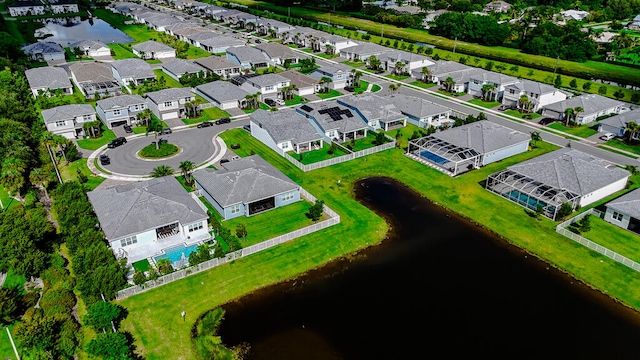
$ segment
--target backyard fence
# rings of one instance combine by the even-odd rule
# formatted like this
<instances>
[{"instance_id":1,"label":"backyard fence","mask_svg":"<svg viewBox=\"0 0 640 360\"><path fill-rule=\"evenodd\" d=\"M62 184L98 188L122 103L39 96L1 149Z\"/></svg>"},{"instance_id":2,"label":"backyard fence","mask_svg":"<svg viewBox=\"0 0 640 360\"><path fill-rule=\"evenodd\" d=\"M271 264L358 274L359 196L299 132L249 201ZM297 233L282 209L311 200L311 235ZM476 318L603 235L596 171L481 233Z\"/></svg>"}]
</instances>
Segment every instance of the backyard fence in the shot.
<instances>
[{"instance_id":1,"label":"backyard fence","mask_svg":"<svg viewBox=\"0 0 640 360\"><path fill-rule=\"evenodd\" d=\"M340 216L334 211L325 205L323 210L330 218L320 222L311 225L265 241L227 254L221 258L215 258L193 266L182 269L160 277L155 280L150 280L141 285L136 285L120 290L116 295L116 299L120 300L172 282L210 269L267 249L340 223ZM315 202L316 198L301 187L300 191L301 195L311 202Z\"/></svg>"},{"instance_id":2,"label":"backyard fence","mask_svg":"<svg viewBox=\"0 0 640 360\"><path fill-rule=\"evenodd\" d=\"M334 165L379 152L396 147L396 140L385 134L385 135L390 141L390 142L355 152L350 152L349 150L341 146L342 149L351 153L339 157L333 158L310 164L303 164L299 161L286 153L282 155L289 161L300 169L305 172Z\"/></svg>"},{"instance_id":3,"label":"backyard fence","mask_svg":"<svg viewBox=\"0 0 640 360\"><path fill-rule=\"evenodd\" d=\"M600 217L604 214L600 211L595 209L590 209L576 216L557 225L556 232L603 255L631 268L636 271L640 272L640 264L596 243L581 236L566 229L570 225L575 222L580 220L588 215L594 215Z\"/></svg>"}]
</instances>

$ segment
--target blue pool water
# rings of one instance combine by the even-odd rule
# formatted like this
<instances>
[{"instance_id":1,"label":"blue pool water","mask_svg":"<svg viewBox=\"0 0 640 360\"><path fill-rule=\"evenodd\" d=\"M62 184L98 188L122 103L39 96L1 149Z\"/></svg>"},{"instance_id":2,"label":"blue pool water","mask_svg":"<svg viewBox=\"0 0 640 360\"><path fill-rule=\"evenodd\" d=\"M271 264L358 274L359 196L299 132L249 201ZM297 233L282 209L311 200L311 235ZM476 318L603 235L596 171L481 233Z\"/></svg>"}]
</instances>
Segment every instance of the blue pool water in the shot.
<instances>
[{"instance_id":1,"label":"blue pool water","mask_svg":"<svg viewBox=\"0 0 640 360\"><path fill-rule=\"evenodd\" d=\"M509 198L520 203L521 204L535 210L537 207L538 202L541 206L546 206L545 202L540 202L533 198L528 198L527 194L522 194L518 191L516 190L512 190L509 194Z\"/></svg>"},{"instance_id":2,"label":"blue pool water","mask_svg":"<svg viewBox=\"0 0 640 360\"><path fill-rule=\"evenodd\" d=\"M422 156L422 157L438 164L445 164L449 162L450 161L433 153L427 150L423 150L425 151L420 152L420 156Z\"/></svg>"},{"instance_id":3,"label":"blue pool water","mask_svg":"<svg viewBox=\"0 0 640 360\"><path fill-rule=\"evenodd\" d=\"M173 264L181 260L182 260L183 253L186 260L188 260L190 254L195 251L199 245L196 244L186 247L182 245L176 247L165 249L165 254L158 256L154 258L156 260L164 258L169 259Z\"/></svg>"}]
</instances>

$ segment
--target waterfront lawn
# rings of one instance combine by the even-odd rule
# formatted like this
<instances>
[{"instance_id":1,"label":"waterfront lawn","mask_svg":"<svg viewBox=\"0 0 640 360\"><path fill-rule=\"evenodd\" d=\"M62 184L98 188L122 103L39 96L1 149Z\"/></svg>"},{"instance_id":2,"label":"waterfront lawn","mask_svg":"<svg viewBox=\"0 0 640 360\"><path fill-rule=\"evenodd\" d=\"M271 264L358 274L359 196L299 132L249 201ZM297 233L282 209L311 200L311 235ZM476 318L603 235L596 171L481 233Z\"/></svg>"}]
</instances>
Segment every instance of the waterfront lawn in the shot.
<instances>
[{"instance_id":1,"label":"waterfront lawn","mask_svg":"<svg viewBox=\"0 0 640 360\"><path fill-rule=\"evenodd\" d=\"M296 153L292 151L288 152L289 155L300 162L305 165L318 162L336 157L342 156L348 154L339 147L336 147L334 154L327 154L330 149L330 145L323 141L323 149L314 150L300 154L296 154ZM302 159L300 159L300 155L302 155Z\"/></svg>"},{"instance_id":2,"label":"waterfront lawn","mask_svg":"<svg viewBox=\"0 0 640 360\"><path fill-rule=\"evenodd\" d=\"M501 102L495 101L482 101L484 100L477 98L475 98L468 101L469 103L482 107L490 109L498 106L501 105Z\"/></svg>"},{"instance_id":3,"label":"waterfront lawn","mask_svg":"<svg viewBox=\"0 0 640 360\"><path fill-rule=\"evenodd\" d=\"M322 99L327 99L343 95L342 93L334 89L329 89L329 92L327 93L317 93L316 95Z\"/></svg>"},{"instance_id":4,"label":"waterfront lawn","mask_svg":"<svg viewBox=\"0 0 640 360\"><path fill-rule=\"evenodd\" d=\"M422 81L414 81L409 84L425 89L427 89L433 87L437 85L436 83L426 83Z\"/></svg>"},{"instance_id":5,"label":"waterfront lawn","mask_svg":"<svg viewBox=\"0 0 640 360\"><path fill-rule=\"evenodd\" d=\"M205 121L215 120L224 117L228 117L231 115L224 110L220 109L217 107L210 107L212 108L202 109L201 112L201 116L197 118L182 118L182 120L185 124L190 125L199 123Z\"/></svg>"},{"instance_id":6,"label":"waterfront lawn","mask_svg":"<svg viewBox=\"0 0 640 360\"><path fill-rule=\"evenodd\" d=\"M90 138L82 139L77 141L77 145L81 148L87 150L95 150L108 143L112 140L116 138L115 134L112 130L108 130L103 124L102 127L102 135L97 138Z\"/></svg>"},{"instance_id":7,"label":"waterfront lawn","mask_svg":"<svg viewBox=\"0 0 640 360\"><path fill-rule=\"evenodd\" d=\"M136 43L144 42L150 40L157 40L158 36L158 33L144 25L135 23L126 25L124 21L133 21L133 19L119 14L116 14L108 10L102 9L94 9L93 11L94 15L100 18L111 25L113 27L122 31L135 40Z\"/></svg>"},{"instance_id":8,"label":"waterfront lawn","mask_svg":"<svg viewBox=\"0 0 640 360\"><path fill-rule=\"evenodd\" d=\"M591 230L585 233L581 233L580 235L600 245L634 261L640 263L640 236L637 234L609 223L597 216L590 216Z\"/></svg>"},{"instance_id":9,"label":"waterfront lawn","mask_svg":"<svg viewBox=\"0 0 640 360\"><path fill-rule=\"evenodd\" d=\"M598 125L584 125L572 127L566 127L563 123L559 122L555 122L548 125L548 127L576 136L583 138L587 138L597 133Z\"/></svg>"},{"instance_id":10,"label":"waterfront lawn","mask_svg":"<svg viewBox=\"0 0 640 360\"><path fill-rule=\"evenodd\" d=\"M63 160L59 165L59 169L63 181L77 180L78 176L78 168L88 179L84 186L92 191L106 179L100 176L94 175L89 168L87 164L87 158L82 158L75 160L67 165L65 165Z\"/></svg>"},{"instance_id":11,"label":"waterfront lawn","mask_svg":"<svg viewBox=\"0 0 640 360\"><path fill-rule=\"evenodd\" d=\"M636 154L640 154L640 143L630 144L622 140L613 138L615 139L610 140L606 142L606 145L622 150Z\"/></svg>"},{"instance_id":12,"label":"waterfront lawn","mask_svg":"<svg viewBox=\"0 0 640 360\"><path fill-rule=\"evenodd\" d=\"M112 56L114 60L118 60L132 58L139 58L139 57L135 55L132 51L127 48L126 45L116 43L112 43L107 45L111 50L113 54Z\"/></svg>"}]
</instances>

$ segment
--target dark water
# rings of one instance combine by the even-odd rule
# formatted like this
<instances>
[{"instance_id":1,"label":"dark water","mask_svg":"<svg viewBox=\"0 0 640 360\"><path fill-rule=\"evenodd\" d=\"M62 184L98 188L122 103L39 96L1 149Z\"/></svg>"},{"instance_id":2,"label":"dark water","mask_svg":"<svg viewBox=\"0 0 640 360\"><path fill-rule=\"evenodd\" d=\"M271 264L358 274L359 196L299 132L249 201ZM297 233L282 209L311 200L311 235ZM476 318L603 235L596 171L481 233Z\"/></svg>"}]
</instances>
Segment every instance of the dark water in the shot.
<instances>
[{"instance_id":1,"label":"dark water","mask_svg":"<svg viewBox=\"0 0 640 360\"><path fill-rule=\"evenodd\" d=\"M406 359L474 357L479 358L539 359L543 358L596 359L640 359L640 316L526 254L483 230L432 204L404 186L384 178L371 178L360 182L356 191L358 199L388 220L393 230L381 245L368 249L348 259L337 261L294 281L274 286L226 305L227 314L219 334L228 346L248 341L254 350L251 359Z\"/></svg>"},{"instance_id":2,"label":"dark water","mask_svg":"<svg viewBox=\"0 0 640 360\"><path fill-rule=\"evenodd\" d=\"M83 40L88 40L99 41L105 44L114 43L127 43L135 41L123 32L110 26L107 22L97 18L85 19L78 17L72 21L63 17L63 20L53 19L44 23L44 34L47 34L46 40L55 42L66 48L71 43Z\"/></svg>"}]
</instances>

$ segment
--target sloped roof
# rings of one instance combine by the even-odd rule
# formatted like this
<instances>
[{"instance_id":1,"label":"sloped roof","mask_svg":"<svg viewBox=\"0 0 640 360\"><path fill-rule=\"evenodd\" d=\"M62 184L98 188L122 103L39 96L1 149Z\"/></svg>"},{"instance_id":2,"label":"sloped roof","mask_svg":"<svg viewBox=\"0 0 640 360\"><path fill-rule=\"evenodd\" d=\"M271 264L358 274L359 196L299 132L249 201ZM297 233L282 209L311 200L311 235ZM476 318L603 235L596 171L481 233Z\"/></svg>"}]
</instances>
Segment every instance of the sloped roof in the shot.
<instances>
[{"instance_id":1,"label":"sloped roof","mask_svg":"<svg viewBox=\"0 0 640 360\"><path fill-rule=\"evenodd\" d=\"M139 233L178 221L184 225L208 218L206 213L186 191L173 176L167 176L146 181L117 186L108 189L91 191L87 193L89 199L94 209L106 238L111 240Z\"/></svg>"},{"instance_id":2,"label":"sloped roof","mask_svg":"<svg viewBox=\"0 0 640 360\"><path fill-rule=\"evenodd\" d=\"M199 38L199 42L204 45L212 47L225 47L223 46L232 47L243 46L246 42L240 39L231 36L223 35L217 35L213 34L215 35L205 38Z\"/></svg>"},{"instance_id":3,"label":"sloped roof","mask_svg":"<svg viewBox=\"0 0 640 360\"><path fill-rule=\"evenodd\" d=\"M474 74L469 78L474 79L478 79L484 82L488 82L496 84L503 84L509 82L514 82L518 80L517 78L504 74L491 71L484 70Z\"/></svg>"},{"instance_id":4,"label":"sloped roof","mask_svg":"<svg viewBox=\"0 0 640 360\"><path fill-rule=\"evenodd\" d=\"M435 133L431 136L445 141L449 143L460 147L471 148L481 154L484 154L501 149L530 140L530 135L520 132L487 120L482 120Z\"/></svg>"},{"instance_id":5,"label":"sloped roof","mask_svg":"<svg viewBox=\"0 0 640 360\"><path fill-rule=\"evenodd\" d=\"M185 98L190 97L196 98L194 94L187 88L167 88L169 89L158 90L160 91L150 92L146 93L146 97L152 101L156 104L158 104L170 101L174 101Z\"/></svg>"},{"instance_id":6,"label":"sloped roof","mask_svg":"<svg viewBox=\"0 0 640 360\"><path fill-rule=\"evenodd\" d=\"M30 44L23 47L22 46L22 50L27 54L45 54L64 53L62 46L54 42L44 41L37 41L36 43Z\"/></svg>"},{"instance_id":7,"label":"sloped roof","mask_svg":"<svg viewBox=\"0 0 640 360\"><path fill-rule=\"evenodd\" d=\"M343 133L347 133L359 130L367 129L368 125L346 107L339 104L335 101L326 101L328 102L314 103L310 103L297 107L296 111L304 116L308 115L314 118L319 127L324 131L333 130L337 130ZM350 112L352 116L343 115L339 120L333 120L329 114L320 112L321 111L336 107L342 111L346 110Z\"/></svg>"},{"instance_id":8,"label":"sloped roof","mask_svg":"<svg viewBox=\"0 0 640 360\"><path fill-rule=\"evenodd\" d=\"M628 122L634 122L640 125L640 108L638 108L633 110L604 119L600 121L600 124L604 124L615 127L618 127L626 129Z\"/></svg>"},{"instance_id":9,"label":"sloped roof","mask_svg":"<svg viewBox=\"0 0 640 360\"><path fill-rule=\"evenodd\" d=\"M133 45L132 49L141 52L158 52L175 51L175 49L169 46L159 42L150 40L145 42Z\"/></svg>"},{"instance_id":10,"label":"sloped roof","mask_svg":"<svg viewBox=\"0 0 640 360\"><path fill-rule=\"evenodd\" d=\"M61 88L71 88L72 86L67 73L64 69L57 67L43 67L39 68L35 68L26 70L25 73L31 89L42 88L47 88L53 90Z\"/></svg>"},{"instance_id":11,"label":"sloped roof","mask_svg":"<svg viewBox=\"0 0 640 360\"><path fill-rule=\"evenodd\" d=\"M583 196L617 181L630 176L629 172L612 165L597 157L569 148L563 148L526 161L508 168L542 183L560 189L566 189L576 194Z\"/></svg>"},{"instance_id":12,"label":"sloped roof","mask_svg":"<svg viewBox=\"0 0 640 360\"><path fill-rule=\"evenodd\" d=\"M417 97L401 94L394 94L389 96L390 100L395 104L399 111L407 115L416 117L417 118L421 118L441 114L451 110L445 107Z\"/></svg>"},{"instance_id":13,"label":"sloped roof","mask_svg":"<svg viewBox=\"0 0 640 360\"><path fill-rule=\"evenodd\" d=\"M364 116L366 121L377 120L387 123L388 122L406 119L406 116L401 113L393 102L388 98L368 93L367 94L351 95L338 99L337 102L357 109Z\"/></svg>"},{"instance_id":14,"label":"sloped roof","mask_svg":"<svg viewBox=\"0 0 640 360\"><path fill-rule=\"evenodd\" d=\"M247 46L240 46L236 47L231 47L226 50L227 54L231 54L238 58L239 62L260 63L267 62L268 60L266 54L259 50L253 47Z\"/></svg>"},{"instance_id":15,"label":"sloped roof","mask_svg":"<svg viewBox=\"0 0 640 360\"><path fill-rule=\"evenodd\" d=\"M252 122L259 124L261 128L265 129L272 139L277 143L285 141L290 141L294 144L306 143L312 141L320 140L324 137L316 132L316 130L307 119L293 109L285 109L275 112L259 109L249 115Z\"/></svg>"},{"instance_id":16,"label":"sloped roof","mask_svg":"<svg viewBox=\"0 0 640 360\"><path fill-rule=\"evenodd\" d=\"M234 68L239 67L239 65L234 63L227 59L223 57L212 55L212 56L196 59L193 61L197 64L209 70L213 71L221 69Z\"/></svg>"},{"instance_id":17,"label":"sloped roof","mask_svg":"<svg viewBox=\"0 0 640 360\"><path fill-rule=\"evenodd\" d=\"M265 86L274 85L285 82L289 82L289 79L284 77L279 74L270 73L248 78L246 81L259 86Z\"/></svg>"},{"instance_id":18,"label":"sloped roof","mask_svg":"<svg viewBox=\"0 0 640 360\"><path fill-rule=\"evenodd\" d=\"M278 74L288 79L292 83L290 84L294 84L299 88L303 88L307 87L314 86L318 84L318 80L310 76L295 70L288 70Z\"/></svg>"},{"instance_id":19,"label":"sloped roof","mask_svg":"<svg viewBox=\"0 0 640 360\"><path fill-rule=\"evenodd\" d=\"M389 61L396 62L400 61L406 64L410 62L415 62L420 61L424 62L425 66L429 66L435 63L429 57L405 51L399 50L393 50L393 51L381 55L380 59L384 61Z\"/></svg>"},{"instance_id":20,"label":"sloped roof","mask_svg":"<svg viewBox=\"0 0 640 360\"><path fill-rule=\"evenodd\" d=\"M121 60L118 60L111 62L111 66L119 73L121 77L144 78L150 78L155 77L155 73L153 71L151 67L146 61L139 59L125 59Z\"/></svg>"},{"instance_id":21,"label":"sloped roof","mask_svg":"<svg viewBox=\"0 0 640 360\"><path fill-rule=\"evenodd\" d=\"M69 67L70 72L75 76L75 78L79 83L86 82L96 83L101 82L116 82L110 65L106 63L96 62L81 61L72 63Z\"/></svg>"},{"instance_id":22,"label":"sloped roof","mask_svg":"<svg viewBox=\"0 0 640 360\"><path fill-rule=\"evenodd\" d=\"M100 49L109 48L104 43L97 41L86 39L85 40L81 40L77 42L73 43L69 45L69 48L73 49L73 48L77 47L86 51L87 50L96 50Z\"/></svg>"},{"instance_id":23,"label":"sloped roof","mask_svg":"<svg viewBox=\"0 0 640 360\"><path fill-rule=\"evenodd\" d=\"M289 47L278 43L269 43L265 43L256 45L256 48L260 49L261 51L265 53L272 59L278 58L283 60L301 57Z\"/></svg>"},{"instance_id":24,"label":"sloped roof","mask_svg":"<svg viewBox=\"0 0 640 360\"><path fill-rule=\"evenodd\" d=\"M176 59L171 61L163 63L162 68L176 75L191 74L199 73L201 71L205 71L206 69L190 60L180 59Z\"/></svg>"},{"instance_id":25,"label":"sloped roof","mask_svg":"<svg viewBox=\"0 0 640 360\"><path fill-rule=\"evenodd\" d=\"M340 50L340 52L348 53L352 53L358 55L376 55L393 51L394 50L374 43L366 42L358 45L347 47Z\"/></svg>"},{"instance_id":26,"label":"sloped roof","mask_svg":"<svg viewBox=\"0 0 640 360\"><path fill-rule=\"evenodd\" d=\"M629 215L630 216L637 219L640 219L640 189L636 189L606 204L606 207L612 210Z\"/></svg>"},{"instance_id":27,"label":"sloped roof","mask_svg":"<svg viewBox=\"0 0 640 360\"><path fill-rule=\"evenodd\" d=\"M139 104L143 104L147 101L140 95L137 94L133 95L123 95L111 97L100 100L96 102L97 107L99 107L104 110L124 108L132 105Z\"/></svg>"},{"instance_id":28,"label":"sloped roof","mask_svg":"<svg viewBox=\"0 0 640 360\"><path fill-rule=\"evenodd\" d=\"M215 81L209 83L197 86L196 89L201 92L208 97L219 102L223 102L233 100L237 100L244 99L246 95L249 95L249 93L243 89L226 81Z\"/></svg>"},{"instance_id":29,"label":"sloped roof","mask_svg":"<svg viewBox=\"0 0 640 360\"><path fill-rule=\"evenodd\" d=\"M514 84L507 85L505 88L508 89L515 89L519 92L522 91L528 94L536 94L543 95L541 94L551 93L558 90L553 86L546 84L534 81L521 79Z\"/></svg>"},{"instance_id":30,"label":"sloped roof","mask_svg":"<svg viewBox=\"0 0 640 360\"><path fill-rule=\"evenodd\" d=\"M598 94L584 94L579 96L567 99L560 102L550 104L544 107L546 109L558 112L559 113L564 113L566 109L571 108L582 107L584 111L582 113L586 115L602 111L618 106L623 106L622 102L602 96Z\"/></svg>"},{"instance_id":31,"label":"sloped roof","mask_svg":"<svg viewBox=\"0 0 640 360\"><path fill-rule=\"evenodd\" d=\"M69 105L64 105L48 109L42 111L42 115L45 123L54 123L57 121L68 120L72 119L76 117L95 113L94 109L91 105L87 104L71 104Z\"/></svg>"},{"instance_id":32,"label":"sloped roof","mask_svg":"<svg viewBox=\"0 0 640 360\"><path fill-rule=\"evenodd\" d=\"M206 168L193 172L194 178L203 188L209 194L224 208L234 204L242 203L247 204L282 193L299 189L298 185L274 167L257 155L254 155L223 164L223 169L217 170Z\"/></svg>"}]
</instances>

